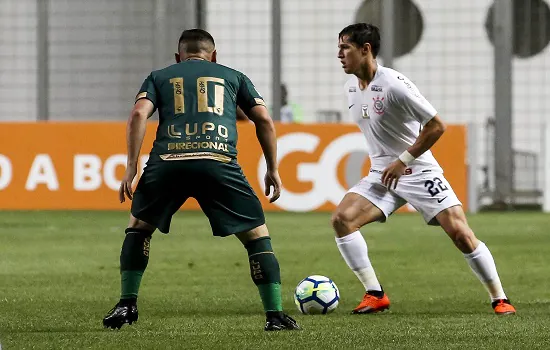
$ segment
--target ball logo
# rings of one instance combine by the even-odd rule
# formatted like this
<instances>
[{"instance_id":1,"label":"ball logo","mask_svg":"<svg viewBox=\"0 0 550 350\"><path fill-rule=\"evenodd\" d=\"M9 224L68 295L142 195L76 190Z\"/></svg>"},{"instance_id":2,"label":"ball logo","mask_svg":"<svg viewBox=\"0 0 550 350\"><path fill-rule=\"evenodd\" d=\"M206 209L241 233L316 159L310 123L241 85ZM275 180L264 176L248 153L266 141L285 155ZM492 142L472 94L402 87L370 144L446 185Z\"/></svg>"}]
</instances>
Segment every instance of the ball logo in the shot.
<instances>
[{"instance_id":1,"label":"ball logo","mask_svg":"<svg viewBox=\"0 0 550 350\"><path fill-rule=\"evenodd\" d=\"M284 188L284 177L283 180L283 192L281 196L274 204L284 210L301 212L315 210L328 202L337 205L346 193L348 188L339 181L338 174L339 165L346 156L348 158L344 168L345 180L349 186L357 183L361 178L361 170L363 165L368 158L364 136L359 132L345 134L332 140L323 150L317 162L299 163L295 172L296 179L301 182L309 182L313 184L313 188L309 191L300 193L291 191ZM278 138L278 163L284 160L286 156L295 152L314 153L318 148L321 140L319 136L305 132L296 132L283 135ZM258 179L263 179L267 168L263 156L258 167ZM263 191L265 188L263 181L259 181Z\"/></svg>"}]
</instances>

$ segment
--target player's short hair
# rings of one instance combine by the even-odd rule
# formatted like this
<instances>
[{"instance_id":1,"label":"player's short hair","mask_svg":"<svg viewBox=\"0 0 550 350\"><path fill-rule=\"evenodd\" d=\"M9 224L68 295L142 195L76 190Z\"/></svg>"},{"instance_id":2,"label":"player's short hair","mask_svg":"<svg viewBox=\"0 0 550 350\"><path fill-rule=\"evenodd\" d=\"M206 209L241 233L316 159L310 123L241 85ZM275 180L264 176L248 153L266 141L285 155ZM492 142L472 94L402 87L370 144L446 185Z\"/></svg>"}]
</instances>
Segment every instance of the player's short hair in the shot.
<instances>
[{"instance_id":1,"label":"player's short hair","mask_svg":"<svg viewBox=\"0 0 550 350\"><path fill-rule=\"evenodd\" d=\"M367 43L369 43L372 49L372 53L375 58L378 54L380 50L380 31L378 27L374 25L366 23L358 23L347 26L339 33L339 40L344 36L349 36L349 41L360 47Z\"/></svg>"},{"instance_id":2,"label":"player's short hair","mask_svg":"<svg viewBox=\"0 0 550 350\"><path fill-rule=\"evenodd\" d=\"M202 51L210 52L214 51L215 47L215 43L213 38L210 33L204 30L200 29L190 29L182 32L178 44L178 53L185 49L185 52L193 54L194 53L198 53Z\"/></svg>"}]
</instances>

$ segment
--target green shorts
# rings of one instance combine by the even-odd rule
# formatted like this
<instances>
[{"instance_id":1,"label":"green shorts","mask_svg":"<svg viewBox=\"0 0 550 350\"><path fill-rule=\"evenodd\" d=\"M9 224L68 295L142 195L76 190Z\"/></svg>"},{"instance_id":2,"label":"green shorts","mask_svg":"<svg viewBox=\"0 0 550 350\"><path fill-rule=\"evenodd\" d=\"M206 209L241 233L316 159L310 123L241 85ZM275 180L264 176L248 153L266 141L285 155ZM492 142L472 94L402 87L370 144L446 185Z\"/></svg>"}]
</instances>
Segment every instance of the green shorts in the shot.
<instances>
[{"instance_id":1,"label":"green shorts","mask_svg":"<svg viewBox=\"0 0 550 350\"><path fill-rule=\"evenodd\" d=\"M265 223L265 218L261 204L236 161L225 163L213 160L182 160L180 161L165 161L148 163L134 193L131 209L132 216L156 227L163 233L168 233L172 217L189 197L195 198L208 218L214 235L223 237L242 232L248 231Z\"/></svg>"}]
</instances>

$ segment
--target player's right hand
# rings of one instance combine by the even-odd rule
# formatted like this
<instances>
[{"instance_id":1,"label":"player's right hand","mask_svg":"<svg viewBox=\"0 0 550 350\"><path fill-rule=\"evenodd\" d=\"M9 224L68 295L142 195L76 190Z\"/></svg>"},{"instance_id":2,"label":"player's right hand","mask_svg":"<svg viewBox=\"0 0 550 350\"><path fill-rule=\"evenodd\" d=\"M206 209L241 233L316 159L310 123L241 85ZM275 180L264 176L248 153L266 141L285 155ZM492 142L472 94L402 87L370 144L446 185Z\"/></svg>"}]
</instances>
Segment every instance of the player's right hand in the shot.
<instances>
[{"instance_id":1,"label":"player's right hand","mask_svg":"<svg viewBox=\"0 0 550 350\"><path fill-rule=\"evenodd\" d=\"M269 201L272 203L276 201L280 197L282 184L280 177L277 170L273 171L268 170L265 176L265 195L269 197L271 191L271 187L273 187L273 193Z\"/></svg>"},{"instance_id":2,"label":"player's right hand","mask_svg":"<svg viewBox=\"0 0 550 350\"><path fill-rule=\"evenodd\" d=\"M128 198L128 199L132 200L133 196L132 184L135 177L137 173L137 166L133 166L135 167L127 167L126 171L123 177L119 190L119 197L120 203L126 202L125 201L125 196L129 197Z\"/></svg>"}]
</instances>

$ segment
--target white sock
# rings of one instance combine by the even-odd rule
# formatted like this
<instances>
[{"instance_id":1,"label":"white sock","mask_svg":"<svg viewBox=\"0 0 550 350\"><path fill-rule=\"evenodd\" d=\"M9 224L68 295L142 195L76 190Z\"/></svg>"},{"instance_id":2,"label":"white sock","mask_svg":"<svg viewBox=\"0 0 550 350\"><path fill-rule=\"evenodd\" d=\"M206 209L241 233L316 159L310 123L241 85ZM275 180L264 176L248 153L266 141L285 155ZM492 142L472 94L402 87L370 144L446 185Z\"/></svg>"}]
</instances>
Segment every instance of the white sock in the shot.
<instances>
[{"instance_id":1,"label":"white sock","mask_svg":"<svg viewBox=\"0 0 550 350\"><path fill-rule=\"evenodd\" d=\"M500 280L493 257L486 245L480 241L479 245L472 253L464 254L464 256L471 268L488 291L492 301L500 299L507 299L501 284Z\"/></svg>"},{"instance_id":2,"label":"white sock","mask_svg":"<svg viewBox=\"0 0 550 350\"><path fill-rule=\"evenodd\" d=\"M344 237L336 237L336 242L342 256L352 271L353 271L364 286L366 291L381 291L382 289L378 281L368 256L368 250L366 242L359 231L356 231Z\"/></svg>"}]
</instances>

